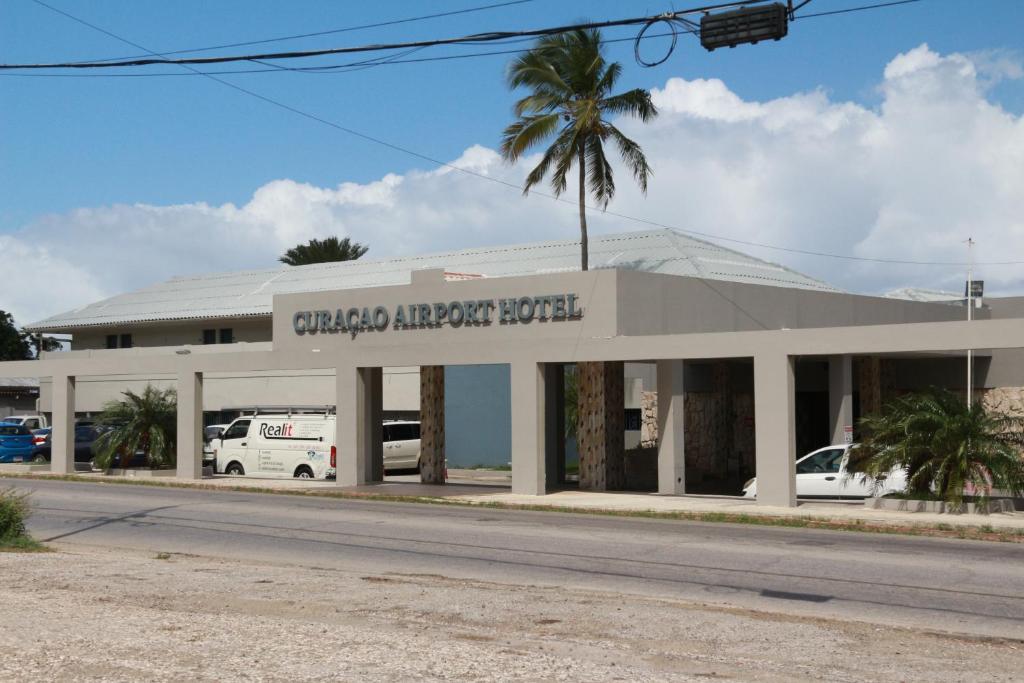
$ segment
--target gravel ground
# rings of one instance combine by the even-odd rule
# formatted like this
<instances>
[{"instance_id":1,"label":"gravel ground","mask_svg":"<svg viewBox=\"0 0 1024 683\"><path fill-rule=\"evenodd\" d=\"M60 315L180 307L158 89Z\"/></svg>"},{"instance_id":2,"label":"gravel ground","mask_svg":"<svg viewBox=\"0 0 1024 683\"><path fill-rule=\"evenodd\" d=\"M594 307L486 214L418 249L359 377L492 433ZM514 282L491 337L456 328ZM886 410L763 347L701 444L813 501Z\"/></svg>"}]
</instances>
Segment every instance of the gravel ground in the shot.
<instances>
[{"instance_id":1,"label":"gravel ground","mask_svg":"<svg viewBox=\"0 0 1024 683\"><path fill-rule=\"evenodd\" d=\"M802 618L615 594L456 580L440 576L403 574L398 567L372 575L298 566L267 566L178 555L166 556L77 546L43 554L0 553L0 567L7 581L0 589L0 678L4 680L92 681L269 680L433 681L438 680L501 681L793 681L1009 681L1024 678L1024 642L968 639L864 624Z\"/></svg>"}]
</instances>

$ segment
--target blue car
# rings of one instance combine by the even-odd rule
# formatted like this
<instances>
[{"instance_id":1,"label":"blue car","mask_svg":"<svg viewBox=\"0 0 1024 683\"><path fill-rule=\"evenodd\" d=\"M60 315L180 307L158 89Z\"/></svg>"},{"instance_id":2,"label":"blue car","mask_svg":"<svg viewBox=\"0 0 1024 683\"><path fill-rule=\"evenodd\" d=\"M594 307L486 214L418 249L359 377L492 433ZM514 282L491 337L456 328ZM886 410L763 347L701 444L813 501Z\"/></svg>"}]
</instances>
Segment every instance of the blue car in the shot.
<instances>
[{"instance_id":1,"label":"blue car","mask_svg":"<svg viewBox=\"0 0 1024 683\"><path fill-rule=\"evenodd\" d=\"M33 433L23 425L0 422L0 463L14 463L30 461L34 448Z\"/></svg>"}]
</instances>

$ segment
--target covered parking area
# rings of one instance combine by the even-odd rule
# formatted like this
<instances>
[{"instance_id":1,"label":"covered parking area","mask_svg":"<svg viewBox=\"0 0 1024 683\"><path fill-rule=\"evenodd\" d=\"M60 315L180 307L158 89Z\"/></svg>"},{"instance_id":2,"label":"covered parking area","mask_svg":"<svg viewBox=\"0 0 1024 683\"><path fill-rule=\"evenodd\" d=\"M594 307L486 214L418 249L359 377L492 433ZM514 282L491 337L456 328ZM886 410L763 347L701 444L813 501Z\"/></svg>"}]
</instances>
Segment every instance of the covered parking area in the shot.
<instances>
[{"instance_id":1,"label":"covered parking area","mask_svg":"<svg viewBox=\"0 0 1024 683\"><path fill-rule=\"evenodd\" d=\"M615 490L621 477L622 409L614 378L624 362L647 362L657 366L657 493L665 495L686 495L685 364L729 360L752 366L754 466L758 480L757 504L788 507L796 504L794 459L797 452L796 379L799 362L827 363L829 432L836 443L853 423L856 360L892 354L958 354L967 349L1024 349L1024 319L879 323L766 329L767 324L718 332L697 325L690 331L666 331L664 302L643 301L621 286L619 270L446 283L430 271L416 273L408 286L281 295L274 299L274 342L250 346L162 347L53 353L41 360L0 364L0 376L50 377L53 383L53 473L72 473L76 382L90 376L173 375L178 394L178 440L177 477L191 481L202 477L202 403L204 377L215 373L274 370L326 370L335 374L337 421L337 487L370 485L383 480L382 369L389 366L421 367L422 482L444 482L443 368L447 365L508 364L511 389L511 488L513 493L540 496L557 487L564 440L563 367L571 362L595 375L583 422L589 440L581 449L581 488ZM495 302L490 317L455 323L438 315L431 321L394 325L396 307L421 302ZM329 331L318 312L341 310L387 310L389 324ZM530 298L549 314L501 318L501 302L522 293L559 292ZM312 311L320 325L316 333L296 331L296 319ZM571 296L578 315L555 317L555 303ZM628 278L651 279L647 284L665 285L665 277L629 272Z\"/></svg>"}]
</instances>

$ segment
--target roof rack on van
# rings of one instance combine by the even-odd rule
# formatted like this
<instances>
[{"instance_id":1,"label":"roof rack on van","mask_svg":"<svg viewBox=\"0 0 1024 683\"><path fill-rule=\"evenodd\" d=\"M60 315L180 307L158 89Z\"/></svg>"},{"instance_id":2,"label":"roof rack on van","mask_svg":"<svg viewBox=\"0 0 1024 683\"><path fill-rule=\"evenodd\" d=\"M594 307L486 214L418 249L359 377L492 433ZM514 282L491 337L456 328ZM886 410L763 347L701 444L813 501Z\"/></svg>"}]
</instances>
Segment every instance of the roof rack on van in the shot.
<instances>
[{"instance_id":1,"label":"roof rack on van","mask_svg":"<svg viewBox=\"0 0 1024 683\"><path fill-rule=\"evenodd\" d=\"M302 414L317 415L332 415L336 414L336 407L332 405L312 406L283 406L266 405L262 406L241 406L234 409L244 414L249 414L253 417L261 415L278 415L285 414L290 417L294 415Z\"/></svg>"}]
</instances>

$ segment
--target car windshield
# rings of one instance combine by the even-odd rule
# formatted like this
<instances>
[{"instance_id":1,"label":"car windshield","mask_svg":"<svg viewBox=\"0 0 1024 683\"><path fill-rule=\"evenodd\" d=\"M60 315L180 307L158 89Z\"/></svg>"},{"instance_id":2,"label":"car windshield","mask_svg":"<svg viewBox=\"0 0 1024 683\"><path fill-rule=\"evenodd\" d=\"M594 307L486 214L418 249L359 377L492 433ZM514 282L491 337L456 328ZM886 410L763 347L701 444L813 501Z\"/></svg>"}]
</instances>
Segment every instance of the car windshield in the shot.
<instances>
[{"instance_id":1,"label":"car windshield","mask_svg":"<svg viewBox=\"0 0 1024 683\"><path fill-rule=\"evenodd\" d=\"M796 468L797 474L824 473L839 473L842 459L845 452L845 448L837 448L824 450L806 457L798 463Z\"/></svg>"}]
</instances>

